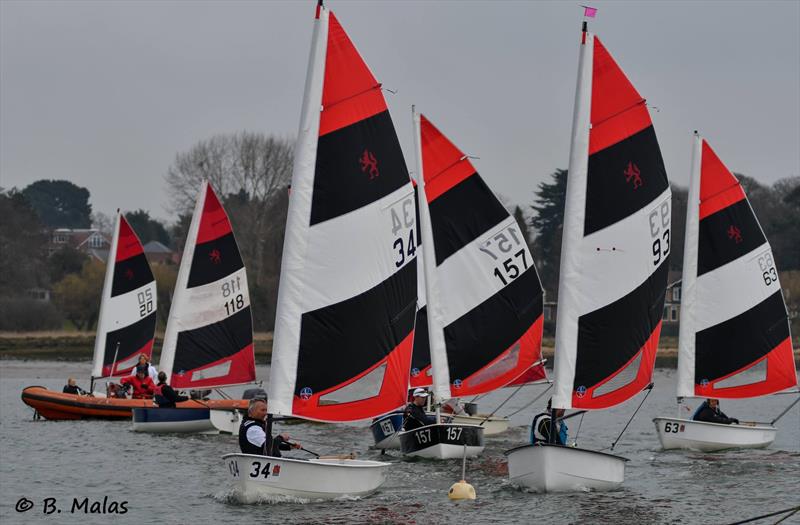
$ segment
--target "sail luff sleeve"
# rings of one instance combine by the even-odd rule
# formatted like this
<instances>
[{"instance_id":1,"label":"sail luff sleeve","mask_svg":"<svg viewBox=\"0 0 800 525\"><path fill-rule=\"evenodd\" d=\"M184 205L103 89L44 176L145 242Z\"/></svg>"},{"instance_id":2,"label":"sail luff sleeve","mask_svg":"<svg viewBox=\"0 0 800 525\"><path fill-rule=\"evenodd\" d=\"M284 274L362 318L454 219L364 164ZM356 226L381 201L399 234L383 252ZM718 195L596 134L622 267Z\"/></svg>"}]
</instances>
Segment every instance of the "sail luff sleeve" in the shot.
<instances>
[{"instance_id":1,"label":"sail luff sleeve","mask_svg":"<svg viewBox=\"0 0 800 525\"><path fill-rule=\"evenodd\" d=\"M702 154L701 150L702 138L695 133L693 148L690 181L687 202L687 211L684 244L683 268L680 287L681 291L681 305L680 310L678 372L677 383L677 397L690 397L694 395L695 339L694 321L696 294L699 214L700 198L699 199Z\"/></svg>"},{"instance_id":2,"label":"sail luff sleeve","mask_svg":"<svg viewBox=\"0 0 800 525\"><path fill-rule=\"evenodd\" d=\"M297 372L304 289L303 272L305 255L308 248L307 229L310 220L321 111L321 106L329 21L329 12L324 6L320 6L315 19L308 65L292 175L292 192L290 196L282 257L269 385L270 412L279 415L293 415L293 402Z\"/></svg>"},{"instance_id":3,"label":"sail luff sleeve","mask_svg":"<svg viewBox=\"0 0 800 525\"><path fill-rule=\"evenodd\" d=\"M579 244L583 236L589 145L589 131L592 85L592 63L594 35L584 32L580 48L567 183L561 253L555 345L554 386L552 404L554 408L572 409L572 389L575 373L578 333L581 275L579 253Z\"/></svg>"}]
</instances>

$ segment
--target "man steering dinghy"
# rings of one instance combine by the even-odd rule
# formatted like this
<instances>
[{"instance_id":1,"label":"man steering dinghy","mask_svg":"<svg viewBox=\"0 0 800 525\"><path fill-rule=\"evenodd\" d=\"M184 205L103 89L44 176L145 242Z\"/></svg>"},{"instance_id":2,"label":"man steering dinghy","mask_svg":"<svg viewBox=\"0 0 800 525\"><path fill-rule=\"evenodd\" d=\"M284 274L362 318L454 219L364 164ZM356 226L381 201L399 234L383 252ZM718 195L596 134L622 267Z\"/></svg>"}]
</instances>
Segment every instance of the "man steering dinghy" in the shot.
<instances>
[{"instance_id":1,"label":"man steering dinghy","mask_svg":"<svg viewBox=\"0 0 800 525\"><path fill-rule=\"evenodd\" d=\"M246 454L265 455L275 457L281 457L281 450L302 449L299 443L288 442L289 436L284 434L272 437L271 430L267 428L266 418L268 411L267 399L263 398L255 398L250 400L247 413L240 426L239 433L239 441L241 452Z\"/></svg>"}]
</instances>

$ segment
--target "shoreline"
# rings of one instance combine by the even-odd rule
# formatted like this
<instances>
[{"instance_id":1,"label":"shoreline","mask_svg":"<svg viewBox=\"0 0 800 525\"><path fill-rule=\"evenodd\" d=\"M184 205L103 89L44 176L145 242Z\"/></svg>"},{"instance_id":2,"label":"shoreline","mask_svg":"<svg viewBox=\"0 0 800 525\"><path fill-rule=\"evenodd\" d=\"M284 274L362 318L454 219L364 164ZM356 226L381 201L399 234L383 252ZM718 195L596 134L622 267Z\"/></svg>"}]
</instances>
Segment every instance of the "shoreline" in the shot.
<instances>
[{"instance_id":1,"label":"shoreline","mask_svg":"<svg viewBox=\"0 0 800 525\"><path fill-rule=\"evenodd\" d=\"M95 334L91 332L7 332L0 334L0 361L11 359L20 360L85 361L91 360L93 356ZM662 345L658 347L655 366L661 368L676 368L678 353L676 338L662 338ZM257 332L253 335L256 360L257 364L268 364L271 360L273 334L269 332ZM547 368L553 368L553 338L545 338L542 348L543 358L547 359ZM156 335L152 360L157 363L163 341L163 332ZM800 345L795 339L794 344L795 365L800 365Z\"/></svg>"}]
</instances>

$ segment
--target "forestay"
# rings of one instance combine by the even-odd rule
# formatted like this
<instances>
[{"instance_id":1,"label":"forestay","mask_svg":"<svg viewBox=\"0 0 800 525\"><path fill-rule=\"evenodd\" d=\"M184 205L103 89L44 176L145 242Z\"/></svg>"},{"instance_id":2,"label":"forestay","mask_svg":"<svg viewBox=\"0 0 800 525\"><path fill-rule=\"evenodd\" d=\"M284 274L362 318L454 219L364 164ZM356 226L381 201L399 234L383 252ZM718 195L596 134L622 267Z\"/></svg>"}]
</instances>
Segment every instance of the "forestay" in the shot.
<instances>
[{"instance_id":1,"label":"forestay","mask_svg":"<svg viewBox=\"0 0 800 525\"><path fill-rule=\"evenodd\" d=\"M185 245L169 315L159 369L168 374L170 384L176 388L192 388L215 387L253 382L255 378L252 320L246 272L228 217L212 187L205 180L200 190Z\"/></svg>"},{"instance_id":2,"label":"forestay","mask_svg":"<svg viewBox=\"0 0 800 525\"><path fill-rule=\"evenodd\" d=\"M683 269L679 343L678 397L740 398L765 395L798 385L787 313L771 248L739 182L720 160L705 140L696 135L688 201Z\"/></svg>"},{"instance_id":3,"label":"forestay","mask_svg":"<svg viewBox=\"0 0 800 525\"><path fill-rule=\"evenodd\" d=\"M141 354L151 356L156 326L156 284L140 241L122 214L118 210L108 257L95 342L92 374L93 378L129 375Z\"/></svg>"},{"instance_id":4,"label":"forestay","mask_svg":"<svg viewBox=\"0 0 800 525\"><path fill-rule=\"evenodd\" d=\"M332 12L319 5L315 23L295 159L282 262L269 392L271 412L325 421L361 420L394 410L405 403L408 385L417 294L416 225L413 188L380 86Z\"/></svg>"},{"instance_id":5,"label":"forestay","mask_svg":"<svg viewBox=\"0 0 800 525\"><path fill-rule=\"evenodd\" d=\"M414 115L419 170L422 175L418 193L423 244L429 334L435 393L440 399L484 393L502 387L515 380L540 360L541 350L543 300L542 289L530 252L518 224L492 192L464 154L422 115Z\"/></svg>"},{"instance_id":6,"label":"forestay","mask_svg":"<svg viewBox=\"0 0 800 525\"><path fill-rule=\"evenodd\" d=\"M559 284L554 377L555 383L553 406L557 408L603 408L623 402L640 391L650 382L660 331L671 243L670 232L671 195L661 154L646 103L599 40L584 29L581 47L565 208Z\"/></svg>"}]
</instances>

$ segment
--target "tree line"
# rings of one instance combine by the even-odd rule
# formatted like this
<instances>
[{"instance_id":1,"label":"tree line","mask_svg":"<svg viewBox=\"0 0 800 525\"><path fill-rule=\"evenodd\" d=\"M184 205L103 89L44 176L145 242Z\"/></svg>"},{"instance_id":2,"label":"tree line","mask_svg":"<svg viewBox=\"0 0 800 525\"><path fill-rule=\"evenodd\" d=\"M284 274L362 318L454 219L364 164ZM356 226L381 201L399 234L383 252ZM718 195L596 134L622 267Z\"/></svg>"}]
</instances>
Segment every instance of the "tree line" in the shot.
<instances>
[{"instance_id":1,"label":"tree line","mask_svg":"<svg viewBox=\"0 0 800 525\"><path fill-rule=\"evenodd\" d=\"M255 330L268 331L273 329L293 155L292 143L283 138L256 133L244 132L212 136L177 154L164 176L170 207L179 217L170 225L140 209L125 213L143 243L155 240L177 252L182 252L201 181L208 180L220 196L231 220L248 273ZM0 191L0 245L0 330L30 330L62 327L66 321L79 330L92 330L96 323L105 268L103 263L67 245L53 252L48 233L57 228L98 228L110 237L113 218L92 211L89 191L66 181L37 181L21 190ZM769 186L737 173L772 247L785 289L789 289L790 312L800 309L800 177L786 178ZM531 247L548 301L557 301L561 240L567 170L557 169L535 190L532 203L511 209ZM673 184L671 270L681 272L687 190ZM158 285L159 317L162 328L166 322L177 273L176 263L151 264ZM33 300L28 291L36 289L50 290L51 302Z\"/></svg>"}]
</instances>

